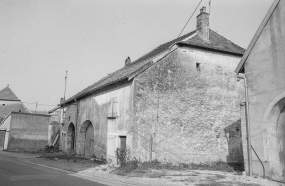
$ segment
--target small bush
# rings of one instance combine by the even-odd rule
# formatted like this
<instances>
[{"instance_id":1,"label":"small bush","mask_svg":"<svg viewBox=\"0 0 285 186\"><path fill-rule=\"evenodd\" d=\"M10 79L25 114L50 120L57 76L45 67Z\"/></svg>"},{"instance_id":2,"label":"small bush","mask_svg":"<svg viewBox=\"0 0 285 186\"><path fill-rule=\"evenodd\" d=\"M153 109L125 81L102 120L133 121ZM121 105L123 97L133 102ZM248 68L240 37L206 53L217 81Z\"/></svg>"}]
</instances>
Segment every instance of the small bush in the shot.
<instances>
[{"instance_id":1,"label":"small bush","mask_svg":"<svg viewBox=\"0 0 285 186\"><path fill-rule=\"evenodd\" d=\"M118 162L121 167L125 165L128 160L129 162L130 156L130 150L129 148L125 149L121 148L117 148L115 152L116 156Z\"/></svg>"}]
</instances>

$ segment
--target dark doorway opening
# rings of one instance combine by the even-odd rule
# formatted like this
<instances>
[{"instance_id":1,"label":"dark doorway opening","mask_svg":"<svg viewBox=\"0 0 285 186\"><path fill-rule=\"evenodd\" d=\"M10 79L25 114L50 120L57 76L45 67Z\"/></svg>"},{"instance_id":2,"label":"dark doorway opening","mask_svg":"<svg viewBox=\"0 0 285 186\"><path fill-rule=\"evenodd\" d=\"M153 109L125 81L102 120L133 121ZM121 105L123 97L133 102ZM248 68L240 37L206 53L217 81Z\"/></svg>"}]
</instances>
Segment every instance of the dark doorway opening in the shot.
<instances>
[{"instance_id":1,"label":"dark doorway opening","mask_svg":"<svg viewBox=\"0 0 285 186\"><path fill-rule=\"evenodd\" d=\"M92 157L94 153L94 129L92 123L90 122L86 129L86 134L84 148L85 153L84 151L84 153L86 157Z\"/></svg>"},{"instance_id":2,"label":"dark doorway opening","mask_svg":"<svg viewBox=\"0 0 285 186\"><path fill-rule=\"evenodd\" d=\"M67 147L69 152L71 152L75 150L75 127L73 123L70 123L69 127L68 127L67 142Z\"/></svg>"}]
</instances>

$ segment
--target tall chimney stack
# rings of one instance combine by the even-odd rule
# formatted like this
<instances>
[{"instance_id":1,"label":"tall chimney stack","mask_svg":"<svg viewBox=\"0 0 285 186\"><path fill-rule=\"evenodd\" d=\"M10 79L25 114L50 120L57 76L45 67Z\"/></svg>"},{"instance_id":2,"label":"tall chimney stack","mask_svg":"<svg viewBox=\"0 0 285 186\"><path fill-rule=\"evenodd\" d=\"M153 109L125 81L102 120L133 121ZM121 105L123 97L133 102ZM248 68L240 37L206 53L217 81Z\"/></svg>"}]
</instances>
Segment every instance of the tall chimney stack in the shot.
<instances>
[{"instance_id":1,"label":"tall chimney stack","mask_svg":"<svg viewBox=\"0 0 285 186\"><path fill-rule=\"evenodd\" d=\"M197 17L197 33L200 37L206 41L209 41L210 38L209 33L209 15L206 11L206 7L204 6L200 9L200 13Z\"/></svg>"},{"instance_id":2,"label":"tall chimney stack","mask_svg":"<svg viewBox=\"0 0 285 186\"><path fill-rule=\"evenodd\" d=\"M125 61L125 66L129 65L131 62L131 60L129 56L128 56L126 60Z\"/></svg>"}]
</instances>

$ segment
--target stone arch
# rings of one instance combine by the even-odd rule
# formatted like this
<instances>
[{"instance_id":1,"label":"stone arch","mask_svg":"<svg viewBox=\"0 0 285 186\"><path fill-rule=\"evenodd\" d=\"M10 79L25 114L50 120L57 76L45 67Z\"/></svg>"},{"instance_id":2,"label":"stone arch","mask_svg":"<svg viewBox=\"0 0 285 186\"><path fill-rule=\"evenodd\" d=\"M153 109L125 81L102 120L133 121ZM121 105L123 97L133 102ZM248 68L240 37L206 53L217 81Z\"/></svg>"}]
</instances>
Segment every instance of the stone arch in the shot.
<instances>
[{"instance_id":1,"label":"stone arch","mask_svg":"<svg viewBox=\"0 0 285 186\"><path fill-rule=\"evenodd\" d=\"M80 133L86 133L86 130L89 124L93 124L92 123L90 120L86 120L86 122L85 120L81 126L80 131Z\"/></svg>"},{"instance_id":2,"label":"stone arch","mask_svg":"<svg viewBox=\"0 0 285 186\"><path fill-rule=\"evenodd\" d=\"M263 124L262 128L263 128L264 153L264 157L269 163L270 169L270 173L274 176L284 176L283 171L285 168L285 140L285 93L282 93L273 100L269 105L265 113L263 120Z\"/></svg>"},{"instance_id":3,"label":"stone arch","mask_svg":"<svg viewBox=\"0 0 285 186\"><path fill-rule=\"evenodd\" d=\"M94 128L92 122L90 120L86 120L81 126L80 131L79 131L81 135L82 139L80 144L82 148L84 156L88 157L92 157L94 154Z\"/></svg>"},{"instance_id":4,"label":"stone arch","mask_svg":"<svg viewBox=\"0 0 285 186\"><path fill-rule=\"evenodd\" d=\"M66 144L66 148L67 152L73 152L75 149L75 125L71 122L68 127L67 131Z\"/></svg>"}]
</instances>

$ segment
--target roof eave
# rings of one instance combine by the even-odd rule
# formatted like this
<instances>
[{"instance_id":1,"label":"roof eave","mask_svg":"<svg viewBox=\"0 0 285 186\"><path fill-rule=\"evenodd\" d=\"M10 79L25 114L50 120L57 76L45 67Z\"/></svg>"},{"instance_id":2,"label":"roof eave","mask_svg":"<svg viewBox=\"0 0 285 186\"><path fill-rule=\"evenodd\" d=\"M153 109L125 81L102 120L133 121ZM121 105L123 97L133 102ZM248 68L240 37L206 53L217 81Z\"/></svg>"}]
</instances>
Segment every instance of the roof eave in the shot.
<instances>
[{"instance_id":1,"label":"roof eave","mask_svg":"<svg viewBox=\"0 0 285 186\"><path fill-rule=\"evenodd\" d=\"M20 102L22 100L9 99L0 99L2 101L15 101Z\"/></svg>"},{"instance_id":2,"label":"roof eave","mask_svg":"<svg viewBox=\"0 0 285 186\"><path fill-rule=\"evenodd\" d=\"M63 102L58 105L60 107L68 104L78 100L79 99L80 99L95 92L96 92L96 91L109 86L115 83L122 82L120 81L128 80L128 77L123 77L109 83L105 84L102 86L98 87L94 89L88 90L90 91L85 92L80 95L72 97L67 100Z\"/></svg>"},{"instance_id":3,"label":"roof eave","mask_svg":"<svg viewBox=\"0 0 285 186\"><path fill-rule=\"evenodd\" d=\"M201 46L191 44L183 42L178 42L177 44L189 46L198 48L210 50L217 51L221 52L228 53L240 56L243 56L243 53L235 52L224 50L216 49L211 47Z\"/></svg>"},{"instance_id":4,"label":"roof eave","mask_svg":"<svg viewBox=\"0 0 285 186\"><path fill-rule=\"evenodd\" d=\"M60 109L60 106L58 106L53 109L48 111L49 115L50 114L59 109Z\"/></svg>"},{"instance_id":5,"label":"roof eave","mask_svg":"<svg viewBox=\"0 0 285 186\"><path fill-rule=\"evenodd\" d=\"M275 0L272 4L270 8L264 18L262 22L256 32L247 49L240 62L237 67L235 71L236 73L240 73L240 72L244 66L245 63L248 57L256 43L263 30L270 18L275 9L280 1L281 0Z\"/></svg>"}]
</instances>

